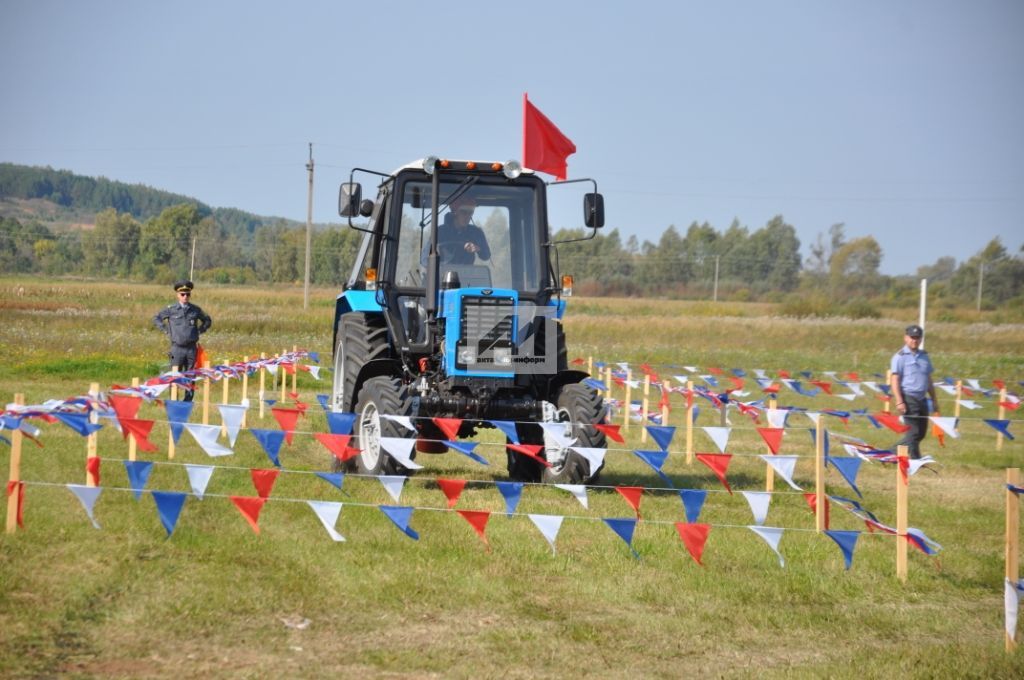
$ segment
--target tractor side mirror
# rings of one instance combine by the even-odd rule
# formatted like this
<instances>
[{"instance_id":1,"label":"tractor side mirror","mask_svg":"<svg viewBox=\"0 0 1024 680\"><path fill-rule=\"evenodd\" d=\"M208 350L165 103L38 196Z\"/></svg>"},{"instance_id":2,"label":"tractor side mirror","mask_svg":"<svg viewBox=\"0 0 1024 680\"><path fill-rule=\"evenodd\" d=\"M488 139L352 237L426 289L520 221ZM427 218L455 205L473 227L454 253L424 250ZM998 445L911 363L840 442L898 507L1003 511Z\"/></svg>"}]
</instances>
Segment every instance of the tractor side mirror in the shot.
<instances>
[{"instance_id":1,"label":"tractor side mirror","mask_svg":"<svg viewBox=\"0 0 1024 680\"><path fill-rule=\"evenodd\" d=\"M604 226L604 211L603 196L598 193L588 193L584 195L584 217L585 225L589 228L597 229Z\"/></svg>"},{"instance_id":2,"label":"tractor side mirror","mask_svg":"<svg viewBox=\"0 0 1024 680\"><path fill-rule=\"evenodd\" d=\"M345 217L351 217L362 214L361 195L361 185L358 183L344 183L340 185L339 196L339 204L338 208L340 216Z\"/></svg>"}]
</instances>

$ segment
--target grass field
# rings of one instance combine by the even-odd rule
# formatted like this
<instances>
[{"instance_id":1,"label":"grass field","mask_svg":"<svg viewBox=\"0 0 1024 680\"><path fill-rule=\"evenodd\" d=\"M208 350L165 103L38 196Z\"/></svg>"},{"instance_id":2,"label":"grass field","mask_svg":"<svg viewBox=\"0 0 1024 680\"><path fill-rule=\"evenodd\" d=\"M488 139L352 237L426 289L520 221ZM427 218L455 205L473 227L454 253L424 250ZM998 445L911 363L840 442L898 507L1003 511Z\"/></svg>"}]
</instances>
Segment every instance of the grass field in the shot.
<instances>
[{"instance_id":1,"label":"grass field","mask_svg":"<svg viewBox=\"0 0 1024 680\"><path fill-rule=\"evenodd\" d=\"M85 440L62 425L41 423L43 448L26 441L21 476L27 480L25 530L0 538L0 676L13 677L590 677L1023 677L1024 652L1003 652L1004 469L1024 462L1024 437L995 449L995 432L980 420L997 416L991 401L962 415L960 439L924 445L940 464L911 478L909 521L945 548L934 558L912 551L907 583L896 580L893 537L863 533L849 572L835 543L816 532L804 498L777 479L766 526L786 528L779 546L786 565L747 526L754 522L741 490L764 490L764 446L749 418L731 414L729 495L703 464L686 465L680 430L664 468L676 487L709 490L701 521L712 525L701 568L691 559L672 524L685 518L679 496L667 489L645 491L633 545L640 559L600 520L634 514L614 486L666 486L630 449L641 448L639 423L632 423L626 446L609 449L600 487L590 488L586 510L565 490L529 485L511 518L493 482L506 479L502 447L486 432L478 451L493 463L485 468L456 453L418 458L427 468L407 481L400 504L417 507L410 524L421 536L414 542L398 531L376 506L395 503L376 479L347 475L342 492L311 474L329 469L329 454L309 433L327 431L314 395L330 391L330 373L319 382L302 373L299 398L311 405L291 445L281 449L282 473L253 533L227 496L254 496L249 469L271 467L255 438L241 432L233 457L212 460L184 434L173 462L166 458L167 420L161 407L145 404L139 417L157 420L151 438L162 450L139 458L156 461L147 489L188 491L185 463L218 465L204 500L188 498L172 538L167 538L148 493L135 501L122 464L128 447L110 426L99 433L103 493L96 506L97 531L64 483L84 483ZM775 317L770 306L574 298L566 322L570 357L652 364L665 376L683 372L680 366L882 373L916 310L890 310L881 321L800 321ZM166 347L149 320L172 296L165 286L0 279L0 391L37 403L84 394L92 380L105 387L159 374ZM215 320L206 344L214 362L298 347L318 351L329 366L334 291L315 290L309 310L302 310L302 289L262 290L198 286L195 299ZM1024 380L1024 326L979 322L929 324L927 344L941 377ZM895 525L895 471L865 462L858 477L865 507ZM794 477L805 491L814 490L808 419L794 414L781 452L800 456ZM443 477L470 480L455 509L492 511L485 546L467 522L449 510L435 480ZM854 402L819 397L811 400L784 389L780 404L817 408L880 408L871 392ZM332 542L304 500L343 501L337 529L348 540ZM829 417L829 430L888 447L896 438L855 418L848 426ZM564 516L555 554L526 514ZM832 528L858 530L865 525L839 508L832 508ZM717 450L699 427L720 424L705 412L694 435L698 452ZM854 495L833 470L827 478L830 494ZM273 419L249 413L250 427L277 428ZM672 425L681 423L681 401L673 397ZM944 415L952 415L952 398L939 393ZM10 447L0 442L0 460L6 470ZM1010 431L1024 436L1017 417Z\"/></svg>"}]
</instances>

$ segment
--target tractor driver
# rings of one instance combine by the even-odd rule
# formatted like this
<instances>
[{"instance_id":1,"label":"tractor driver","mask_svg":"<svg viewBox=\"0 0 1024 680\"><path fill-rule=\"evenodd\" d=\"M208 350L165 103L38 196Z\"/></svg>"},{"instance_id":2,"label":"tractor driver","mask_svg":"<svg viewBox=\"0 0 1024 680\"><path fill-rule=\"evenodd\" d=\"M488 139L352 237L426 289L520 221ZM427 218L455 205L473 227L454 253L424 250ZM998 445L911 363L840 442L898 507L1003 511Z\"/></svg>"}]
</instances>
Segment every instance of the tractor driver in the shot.
<instances>
[{"instance_id":1,"label":"tractor driver","mask_svg":"<svg viewBox=\"0 0 1024 680\"><path fill-rule=\"evenodd\" d=\"M481 228L471 223L476 206L475 198L463 195L452 201L440 227L437 246L441 262L446 264L465 265L473 265L478 257L482 261L488 261L491 254L485 234ZM424 245L420 263L425 267L429 250L429 241Z\"/></svg>"}]
</instances>

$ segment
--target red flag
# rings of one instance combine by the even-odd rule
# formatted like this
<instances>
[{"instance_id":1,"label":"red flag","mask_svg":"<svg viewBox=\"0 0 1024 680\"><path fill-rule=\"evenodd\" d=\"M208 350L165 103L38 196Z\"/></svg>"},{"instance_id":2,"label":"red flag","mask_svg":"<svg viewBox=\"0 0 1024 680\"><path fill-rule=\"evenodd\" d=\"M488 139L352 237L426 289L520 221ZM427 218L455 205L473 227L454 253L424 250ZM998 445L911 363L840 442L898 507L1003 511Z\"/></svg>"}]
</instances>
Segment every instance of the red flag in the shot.
<instances>
[{"instance_id":1,"label":"red flag","mask_svg":"<svg viewBox=\"0 0 1024 680\"><path fill-rule=\"evenodd\" d=\"M271 410L280 427L285 433L285 440L289 445L292 443L294 431L299 414L299 410L279 407L273 407Z\"/></svg>"},{"instance_id":2,"label":"red flag","mask_svg":"<svg viewBox=\"0 0 1024 680\"><path fill-rule=\"evenodd\" d=\"M260 534L258 523L260 512L267 499L260 497L248 497L230 496L231 500L252 528L256 534Z\"/></svg>"},{"instance_id":3,"label":"red flag","mask_svg":"<svg viewBox=\"0 0 1024 680\"><path fill-rule=\"evenodd\" d=\"M539 455L540 451L544 448L543 445L519 444L507 444L507 448L511 450L531 458L537 461L546 467L551 467L550 463L549 463Z\"/></svg>"},{"instance_id":4,"label":"red flag","mask_svg":"<svg viewBox=\"0 0 1024 680\"><path fill-rule=\"evenodd\" d=\"M727 469L731 461L731 454L697 453L696 458L710 469L717 477L730 494L732 494L731 488L727 481L726 474Z\"/></svg>"},{"instance_id":5,"label":"red flag","mask_svg":"<svg viewBox=\"0 0 1024 680\"><path fill-rule=\"evenodd\" d=\"M523 133L523 149L522 160L524 167L554 175L558 181L567 179L567 157L577 151L575 144L567 137L538 109L528 101L528 95L524 92Z\"/></svg>"},{"instance_id":6,"label":"red flag","mask_svg":"<svg viewBox=\"0 0 1024 680\"><path fill-rule=\"evenodd\" d=\"M932 427L932 432L933 436L937 439L939 444L941 448L945 447L944 439L945 437L945 433L939 425L933 422Z\"/></svg>"},{"instance_id":7,"label":"red flag","mask_svg":"<svg viewBox=\"0 0 1024 680\"><path fill-rule=\"evenodd\" d=\"M640 518L640 513L639 508L643 491L643 487L631 487L615 486L616 491L622 495L634 510L638 519Z\"/></svg>"},{"instance_id":8,"label":"red flag","mask_svg":"<svg viewBox=\"0 0 1024 680\"><path fill-rule=\"evenodd\" d=\"M125 439L129 434L134 438L139 449L145 452L154 452L158 450L157 446L149 441L148 437L150 433L155 421L147 420L124 418L119 418L119 421L123 428Z\"/></svg>"},{"instance_id":9,"label":"red flag","mask_svg":"<svg viewBox=\"0 0 1024 680\"><path fill-rule=\"evenodd\" d=\"M10 497L17 492L16 509L16 522L19 527L23 529L25 528L23 516L24 512L25 481L9 481L7 487L7 496Z\"/></svg>"},{"instance_id":10,"label":"red flag","mask_svg":"<svg viewBox=\"0 0 1024 680\"><path fill-rule=\"evenodd\" d=\"M594 428L603 433L614 441L621 443L625 443L623 438L619 431L620 427L619 425L604 424L593 424Z\"/></svg>"},{"instance_id":11,"label":"red flag","mask_svg":"<svg viewBox=\"0 0 1024 680\"><path fill-rule=\"evenodd\" d=\"M456 504L466 484L466 480L438 478L437 482L438 486L446 496L448 507L451 508Z\"/></svg>"},{"instance_id":12,"label":"red flag","mask_svg":"<svg viewBox=\"0 0 1024 680\"><path fill-rule=\"evenodd\" d=\"M773 455L778 453L784 433L784 428L757 428L758 432L768 446Z\"/></svg>"},{"instance_id":13,"label":"red flag","mask_svg":"<svg viewBox=\"0 0 1024 680\"><path fill-rule=\"evenodd\" d=\"M462 419L456 418L433 417L432 419L435 425L443 432L447 439L453 441L458 438L458 433L462 423Z\"/></svg>"},{"instance_id":14,"label":"red flag","mask_svg":"<svg viewBox=\"0 0 1024 680\"><path fill-rule=\"evenodd\" d=\"M908 474L909 468L909 457L904 455L898 455L897 460L898 466L902 480L905 486L909 484Z\"/></svg>"},{"instance_id":15,"label":"red flag","mask_svg":"<svg viewBox=\"0 0 1024 680\"><path fill-rule=\"evenodd\" d=\"M1005 389L1006 385L1005 381L1000 379L993 379L992 383L996 388L1001 390Z\"/></svg>"},{"instance_id":16,"label":"red flag","mask_svg":"<svg viewBox=\"0 0 1024 680\"><path fill-rule=\"evenodd\" d=\"M350 447L348 445L352 435L344 435L324 433L314 433L314 437L326 447L338 460L343 462L347 459L346 455Z\"/></svg>"},{"instance_id":17,"label":"red flag","mask_svg":"<svg viewBox=\"0 0 1024 680\"><path fill-rule=\"evenodd\" d=\"M127 396L111 395L109 398L110 403L114 410L118 420L128 419L132 419L136 418L142 402L141 398L132 396Z\"/></svg>"},{"instance_id":18,"label":"red flag","mask_svg":"<svg viewBox=\"0 0 1024 680\"><path fill-rule=\"evenodd\" d=\"M873 416L877 421L881 423L886 427L897 433L904 433L910 430L910 426L904 425L899 422L899 417L895 415L882 412L878 412Z\"/></svg>"},{"instance_id":19,"label":"red flag","mask_svg":"<svg viewBox=\"0 0 1024 680\"><path fill-rule=\"evenodd\" d=\"M827 381L817 380L811 380L810 383L818 387L823 390L826 394L830 395L832 394L831 387L831 383Z\"/></svg>"},{"instance_id":20,"label":"red flag","mask_svg":"<svg viewBox=\"0 0 1024 680\"><path fill-rule=\"evenodd\" d=\"M815 493L805 493L804 497L813 515L816 514L817 506L817 497ZM824 523L825 529L829 529L830 525L830 503L827 495L824 499ZM869 530L871 529L871 525L869 524Z\"/></svg>"},{"instance_id":21,"label":"red flag","mask_svg":"<svg viewBox=\"0 0 1024 680\"><path fill-rule=\"evenodd\" d=\"M487 546L488 552L490 549L489 543L485 534L485 529L491 513L488 511L457 510L458 514L464 518L473 528Z\"/></svg>"},{"instance_id":22,"label":"red flag","mask_svg":"<svg viewBox=\"0 0 1024 680\"><path fill-rule=\"evenodd\" d=\"M280 471L276 469L251 469L251 477L258 496L262 499L268 498Z\"/></svg>"},{"instance_id":23,"label":"red flag","mask_svg":"<svg viewBox=\"0 0 1024 680\"><path fill-rule=\"evenodd\" d=\"M207 355L203 346L197 343L196 348L196 355L194 364L194 368L204 368L209 361Z\"/></svg>"},{"instance_id":24,"label":"red flag","mask_svg":"<svg viewBox=\"0 0 1024 680\"><path fill-rule=\"evenodd\" d=\"M100 486L100 468L101 458L97 456L87 457L86 467L88 475L90 476L95 486Z\"/></svg>"},{"instance_id":25,"label":"red flag","mask_svg":"<svg viewBox=\"0 0 1024 680\"><path fill-rule=\"evenodd\" d=\"M687 548L691 556L697 564L703 566L701 559L705 544L711 528L709 524L702 524L678 522L675 525L680 536Z\"/></svg>"}]
</instances>

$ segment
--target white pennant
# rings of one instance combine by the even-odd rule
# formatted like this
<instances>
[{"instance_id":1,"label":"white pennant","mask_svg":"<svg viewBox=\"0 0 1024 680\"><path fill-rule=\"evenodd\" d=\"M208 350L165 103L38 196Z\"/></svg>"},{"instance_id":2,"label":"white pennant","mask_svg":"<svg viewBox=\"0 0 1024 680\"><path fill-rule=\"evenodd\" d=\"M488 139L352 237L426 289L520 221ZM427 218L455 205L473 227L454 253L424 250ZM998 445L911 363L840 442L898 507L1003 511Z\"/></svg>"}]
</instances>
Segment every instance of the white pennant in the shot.
<instances>
[{"instance_id":1,"label":"white pennant","mask_svg":"<svg viewBox=\"0 0 1024 680\"><path fill-rule=\"evenodd\" d=\"M860 383L854 382L844 383L855 395L863 397L864 393Z\"/></svg>"},{"instance_id":2,"label":"white pennant","mask_svg":"<svg viewBox=\"0 0 1024 680\"><path fill-rule=\"evenodd\" d=\"M797 490L803 490L792 480L797 460L797 456L793 455L761 455L760 457L768 463L775 471L782 478L793 488Z\"/></svg>"},{"instance_id":3,"label":"white pennant","mask_svg":"<svg viewBox=\"0 0 1024 680\"><path fill-rule=\"evenodd\" d=\"M94 506L102 490L102 487L88 487L83 485L71 484L66 484L67 488L78 498L91 522L96 529L101 528L94 516Z\"/></svg>"},{"instance_id":4,"label":"white pennant","mask_svg":"<svg viewBox=\"0 0 1024 680\"><path fill-rule=\"evenodd\" d=\"M884 392L879 385L874 381L863 381L862 384L868 387L874 391L880 393Z\"/></svg>"},{"instance_id":5,"label":"white pennant","mask_svg":"<svg viewBox=\"0 0 1024 680\"><path fill-rule=\"evenodd\" d=\"M269 364L265 366L266 370L272 375L276 376L278 369L278 365L276 364Z\"/></svg>"},{"instance_id":6,"label":"white pennant","mask_svg":"<svg viewBox=\"0 0 1024 680\"><path fill-rule=\"evenodd\" d=\"M1004 579L1004 597L1005 619L1005 630L1007 635L1011 640L1016 641L1016 633L1019 605L1019 582L1017 585L1009 579Z\"/></svg>"},{"instance_id":7,"label":"white pennant","mask_svg":"<svg viewBox=\"0 0 1024 680\"><path fill-rule=\"evenodd\" d=\"M696 373L698 369L696 367L692 366L683 366L684 369L689 373Z\"/></svg>"},{"instance_id":8,"label":"white pennant","mask_svg":"<svg viewBox=\"0 0 1024 680\"><path fill-rule=\"evenodd\" d=\"M409 430L414 430L416 429L412 422L411 418L407 416L389 415L381 414L381 417L400 424Z\"/></svg>"},{"instance_id":9,"label":"white pennant","mask_svg":"<svg viewBox=\"0 0 1024 680\"><path fill-rule=\"evenodd\" d=\"M786 420L790 411L783 409L773 409L769 408L764 410L769 426L773 428L784 428L786 424Z\"/></svg>"},{"instance_id":10,"label":"white pennant","mask_svg":"<svg viewBox=\"0 0 1024 680\"><path fill-rule=\"evenodd\" d=\"M393 458L406 468L411 469L421 469L424 467L414 462L411 457L413 447L415 446L416 440L398 437L380 437L380 446Z\"/></svg>"},{"instance_id":11,"label":"white pennant","mask_svg":"<svg viewBox=\"0 0 1024 680\"><path fill-rule=\"evenodd\" d=\"M320 501L308 500L307 502L316 514L332 539L336 542L344 542L346 539L340 533L336 531L335 527L342 508L342 502Z\"/></svg>"},{"instance_id":12,"label":"white pennant","mask_svg":"<svg viewBox=\"0 0 1024 680\"><path fill-rule=\"evenodd\" d=\"M589 509L587 491L586 487L583 485L555 484L555 487L566 491L574 495L583 507Z\"/></svg>"},{"instance_id":13,"label":"white pennant","mask_svg":"<svg viewBox=\"0 0 1024 680\"><path fill-rule=\"evenodd\" d=\"M319 374L322 367L318 366L311 365L307 366L310 373L315 380L320 380L320 376Z\"/></svg>"},{"instance_id":14,"label":"white pennant","mask_svg":"<svg viewBox=\"0 0 1024 680\"><path fill-rule=\"evenodd\" d=\"M226 430L231 448L235 445L237 438L246 409L246 406L240 405L220 404L218 406L224 427Z\"/></svg>"},{"instance_id":15,"label":"white pennant","mask_svg":"<svg viewBox=\"0 0 1024 680\"><path fill-rule=\"evenodd\" d=\"M703 427L702 429L709 435L716 445L721 453L724 453L727 447L731 431L731 428L725 427Z\"/></svg>"},{"instance_id":16,"label":"white pennant","mask_svg":"<svg viewBox=\"0 0 1024 680\"><path fill-rule=\"evenodd\" d=\"M184 423L185 427L204 451L211 457L217 457L230 455L234 454L232 450L217 443L217 439L221 430L221 426Z\"/></svg>"},{"instance_id":17,"label":"white pennant","mask_svg":"<svg viewBox=\"0 0 1024 680\"><path fill-rule=\"evenodd\" d=\"M813 424L817 427L820 419L821 414L817 412L805 412L805 415L810 419Z\"/></svg>"},{"instance_id":18,"label":"white pennant","mask_svg":"<svg viewBox=\"0 0 1024 680\"><path fill-rule=\"evenodd\" d=\"M578 440L574 437L571 437L571 425L567 423L539 423L544 432L545 445L561 448L566 448L571 446Z\"/></svg>"},{"instance_id":19,"label":"white pennant","mask_svg":"<svg viewBox=\"0 0 1024 680\"><path fill-rule=\"evenodd\" d=\"M980 385L978 379L968 378L967 381L969 385L973 390L978 391L984 392L985 390Z\"/></svg>"},{"instance_id":20,"label":"white pennant","mask_svg":"<svg viewBox=\"0 0 1024 680\"><path fill-rule=\"evenodd\" d=\"M528 516L550 545L553 554L556 554L555 542L564 518L561 516L557 516L534 514L529 514Z\"/></svg>"},{"instance_id":21,"label":"white pennant","mask_svg":"<svg viewBox=\"0 0 1024 680\"><path fill-rule=\"evenodd\" d=\"M853 401L859 396L852 392L851 394L841 394L833 395L839 398L849 401Z\"/></svg>"},{"instance_id":22,"label":"white pennant","mask_svg":"<svg viewBox=\"0 0 1024 680\"><path fill-rule=\"evenodd\" d=\"M687 376L678 375L674 375L675 380L684 386L689 381L689 377Z\"/></svg>"},{"instance_id":23,"label":"white pennant","mask_svg":"<svg viewBox=\"0 0 1024 680\"><path fill-rule=\"evenodd\" d=\"M915 475L920 469L920 468L930 463L936 463L935 459L931 456L924 456L919 459L910 459L908 463L908 475Z\"/></svg>"},{"instance_id":24,"label":"white pennant","mask_svg":"<svg viewBox=\"0 0 1024 680\"><path fill-rule=\"evenodd\" d=\"M600 469L603 464L607 449L599 448L582 447L572 446L572 450L578 453L586 459L589 465L590 474L592 475L595 471Z\"/></svg>"},{"instance_id":25,"label":"white pennant","mask_svg":"<svg viewBox=\"0 0 1024 680\"><path fill-rule=\"evenodd\" d=\"M783 528L778 528L755 526L748 526L752 531L763 539L773 550L779 558L780 566L784 568L785 564L784 558L778 548L779 543L783 533Z\"/></svg>"},{"instance_id":26,"label":"white pennant","mask_svg":"<svg viewBox=\"0 0 1024 680\"><path fill-rule=\"evenodd\" d=\"M186 464L185 465L193 494L201 501L215 468L211 466L207 466Z\"/></svg>"},{"instance_id":27,"label":"white pennant","mask_svg":"<svg viewBox=\"0 0 1024 680\"><path fill-rule=\"evenodd\" d=\"M378 477L388 494L397 502L399 502L407 477L394 475L383 475Z\"/></svg>"},{"instance_id":28,"label":"white pennant","mask_svg":"<svg viewBox=\"0 0 1024 680\"><path fill-rule=\"evenodd\" d=\"M956 424L957 418L953 417L947 417L931 416L930 420L940 428L948 435L953 438L959 438L960 435L956 429Z\"/></svg>"},{"instance_id":29,"label":"white pennant","mask_svg":"<svg viewBox=\"0 0 1024 680\"><path fill-rule=\"evenodd\" d=\"M936 388L941 389L948 394L955 397L957 391L955 386L944 383L938 383L934 385Z\"/></svg>"},{"instance_id":30,"label":"white pennant","mask_svg":"<svg viewBox=\"0 0 1024 680\"><path fill-rule=\"evenodd\" d=\"M763 525L765 521L772 495L768 492L742 491L743 494L750 506L755 524L759 525Z\"/></svg>"},{"instance_id":31,"label":"white pennant","mask_svg":"<svg viewBox=\"0 0 1024 680\"><path fill-rule=\"evenodd\" d=\"M762 378L762 379L767 377L765 369L754 369L755 374L758 378Z\"/></svg>"},{"instance_id":32,"label":"white pennant","mask_svg":"<svg viewBox=\"0 0 1024 680\"><path fill-rule=\"evenodd\" d=\"M957 402L965 408L972 410L979 409L983 407L972 400L967 400L961 399Z\"/></svg>"}]
</instances>

